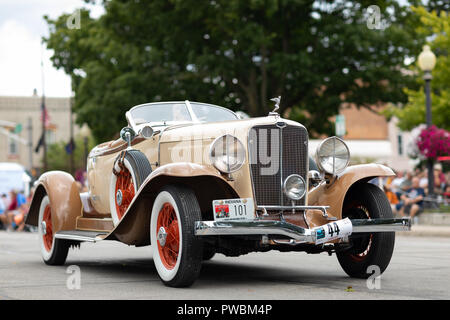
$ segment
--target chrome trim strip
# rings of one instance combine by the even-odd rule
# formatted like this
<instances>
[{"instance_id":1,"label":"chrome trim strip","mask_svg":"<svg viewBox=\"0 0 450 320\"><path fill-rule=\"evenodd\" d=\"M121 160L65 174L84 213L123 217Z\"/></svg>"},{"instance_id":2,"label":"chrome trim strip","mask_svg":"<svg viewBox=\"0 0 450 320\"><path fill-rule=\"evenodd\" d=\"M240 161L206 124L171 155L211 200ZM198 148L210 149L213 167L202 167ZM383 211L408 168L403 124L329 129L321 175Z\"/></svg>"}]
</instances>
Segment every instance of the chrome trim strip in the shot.
<instances>
[{"instance_id":1,"label":"chrome trim strip","mask_svg":"<svg viewBox=\"0 0 450 320\"><path fill-rule=\"evenodd\" d=\"M383 219L379 219L351 219L353 227L353 233L378 232L408 231L411 229L411 218L399 218Z\"/></svg>"},{"instance_id":2,"label":"chrome trim strip","mask_svg":"<svg viewBox=\"0 0 450 320\"><path fill-rule=\"evenodd\" d=\"M313 209L320 210L324 213L326 213L326 210L330 207L328 206L257 206L256 209L267 210L290 210L294 209L299 210L304 210Z\"/></svg>"},{"instance_id":3,"label":"chrome trim strip","mask_svg":"<svg viewBox=\"0 0 450 320\"><path fill-rule=\"evenodd\" d=\"M286 236L299 241L308 242L315 242L316 238L316 234L313 230L300 227L283 221L263 220L242 220L238 221L195 221L195 234L199 236L222 235L263 235L270 234Z\"/></svg>"},{"instance_id":4,"label":"chrome trim strip","mask_svg":"<svg viewBox=\"0 0 450 320\"><path fill-rule=\"evenodd\" d=\"M97 242L103 240L103 239L97 236L98 237L87 237L83 236L75 235L62 234L56 233L54 237L57 239L70 240L88 242Z\"/></svg>"},{"instance_id":5,"label":"chrome trim strip","mask_svg":"<svg viewBox=\"0 0 450 320\"><path fill-rule=\"evenodd\" d=\"M284 181L283 176L283 128L286 127L286 123L283 122L284 126L279 125L279 122L277 122L276 125L279 129L279 160L280 180L280 205L283 206L284 204L284 200L283 185Z\"/></svg>"}]
</instances>

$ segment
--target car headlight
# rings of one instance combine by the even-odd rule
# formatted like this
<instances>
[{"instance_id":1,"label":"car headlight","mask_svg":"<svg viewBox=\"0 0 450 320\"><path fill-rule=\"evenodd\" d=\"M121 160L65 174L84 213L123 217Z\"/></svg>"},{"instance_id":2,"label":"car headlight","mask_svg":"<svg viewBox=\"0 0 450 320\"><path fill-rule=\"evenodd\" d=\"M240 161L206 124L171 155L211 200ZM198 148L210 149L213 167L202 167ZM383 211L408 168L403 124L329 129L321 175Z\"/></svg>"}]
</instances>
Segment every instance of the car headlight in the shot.
<instances>
[{"instance_id":1,"label":"car headlight","mask_svg":"<svg viewBox=\"0 0 450 320\"><path fill-rule=\"evenodd\" d=\"M331 137L324 140L318 147L316 153L316 161L319 169L329 174L335 175L341 173L348 165L350 157L350 153L348 148L344 141L337 137Z\"/></svg>"},{"instance_id":2,"label":"car headlight","mask_svg":"<svg viewBox=\"0 0 450 320\"><path fill-rule=\"evenodd\" d=\"M306 185L305 181L301 176L296 174L291 174L293 175L288 176L284 182L283 187L284 192L287 197L292 200L300 200L305 195L306 191Z\"/></svg>"},{"instance_id":3,"label":"car headlight","mask_svg":"<svg viewBox=\"0 0 450 320\"><path fill-rule=\"evenodd\" d=\"M235 137L227 134L219 137L215 139L210 148L210 159L213 165L220 171L226 173L230 173L236 171L240 169L244 163L245 159L245 149L242 143Z\"/></svg>"}]
</instances>

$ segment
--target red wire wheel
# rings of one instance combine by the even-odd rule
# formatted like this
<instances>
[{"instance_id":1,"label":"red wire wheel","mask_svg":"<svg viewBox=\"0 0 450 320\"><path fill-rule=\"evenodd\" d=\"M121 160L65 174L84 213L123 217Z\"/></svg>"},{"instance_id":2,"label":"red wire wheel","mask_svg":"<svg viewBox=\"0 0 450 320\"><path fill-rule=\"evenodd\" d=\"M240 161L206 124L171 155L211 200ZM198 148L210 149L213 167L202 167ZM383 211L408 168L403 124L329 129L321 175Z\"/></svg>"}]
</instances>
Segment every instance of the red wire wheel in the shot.
<instances>
[{"instance_id":1,"label":"red wire wheel","mask_svg":"<svg viewBox=\"0 0 450 320\"><path fill-rule=\"evenodd\" d=\"M179 252L180 244L180 239L177 215L174 208L170 203L166 202L163 206L159 213L157 223L157 231L164 230L166 235L165 236L165 240L162 246L159 239L158 241L158 248L161 259L161 261L166 268L170 270L174 268L177 262Z\"/></svg>"},{"instance_id":2,"label":"red wire wheel","mask_svg":"<svg viewBox=\"0 0 450 320\"><path fill-rule=\"evenodd\" d=\"M117 176L116 184L115 189L115 195L116 199L115 200L117 216L118 216L119 220L123 217L131 202L135 195L135 190L131 173L124 167ZM119 190L121 195L120 200L118 200L118 196Z\"/></svg>"},{"instance_id":3,"label":"red wire wheel","mask_svg":"<svg viewBox=\"0 0 450 320\"><path fill-rule=\"evenodd\" d=\"M45 248L47 252L50 252L52 248L53 242L52 220L51 217L51 209L50 205L47 205L44 210L43 218L43 222L45 222L45 226L46 226L45 232L43 232L43 243Z\"/></svg>"},{"instance_id":4,"label":"red wire wheel","mask_svg":"<svg viewBox=\"0 0 450 320\"><path fill-rule=\"evenodd\" d=\"M358 246L362 246L366 249L365 250L357 254L352 254L351 253L350 258L356 262L360 262L364 260L367 256L369 253L371 246L372 242L373 234L370 234L368 239L364 241ZM365 218L369 219L371 218L368 209L361 205L358 205L356 208L360 213L358 218Z\"/></svg>"}]
</instances>

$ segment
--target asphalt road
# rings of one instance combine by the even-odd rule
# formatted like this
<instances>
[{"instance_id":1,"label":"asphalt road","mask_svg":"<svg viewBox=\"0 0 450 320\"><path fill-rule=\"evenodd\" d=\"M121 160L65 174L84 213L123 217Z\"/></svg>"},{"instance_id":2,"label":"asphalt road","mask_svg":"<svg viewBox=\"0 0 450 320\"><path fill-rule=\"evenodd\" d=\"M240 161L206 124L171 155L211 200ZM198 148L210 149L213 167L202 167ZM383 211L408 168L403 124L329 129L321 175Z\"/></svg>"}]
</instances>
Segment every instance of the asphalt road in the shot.
<instances>
[{"instance_id":1,"label":"asphalt road","mask_svg":"<svg viewBox=\"0 0 450 320\"><path fill-rule=\"evenodd\" d=\"M80 249L71 249L65 266L47 266L41 261L36 233L7 233L0 230L0 300L9 299L165 299L169 300L186 299L252 299L273 300L312 299L450 299L450 238L412 237L397 236L396 246L391 263L379 282L379 288L369 289L366 280L351 279L342 271L334 255L330 257L325 253L312 255L304 253L283 253L275 251L264 253L256 253L234 258L218 255L203 264L200 278L189 289L177 289L165 287L158 278L151 256L151 247L134 248L117 242L83 243ZM79 270L79 282L75 276L78 272L74 269Z\"/></svg>"}]
</instances>

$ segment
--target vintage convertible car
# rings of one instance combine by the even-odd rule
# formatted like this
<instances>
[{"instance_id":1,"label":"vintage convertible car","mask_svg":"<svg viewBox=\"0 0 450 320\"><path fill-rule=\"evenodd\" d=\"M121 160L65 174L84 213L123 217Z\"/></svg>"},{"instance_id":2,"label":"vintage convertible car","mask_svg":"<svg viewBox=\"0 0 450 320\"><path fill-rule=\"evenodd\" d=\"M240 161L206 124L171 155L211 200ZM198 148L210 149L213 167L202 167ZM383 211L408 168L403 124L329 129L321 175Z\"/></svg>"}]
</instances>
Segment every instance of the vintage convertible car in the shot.
<instances>
[{"instance_id":1,"label":"vintage convertible car","mask_svg":"<svg viewBox=\"0 0 450 320\"><path fill-rule=\"evenodd\" d=\"M198 277L203 260L210 259L216 253L232 256L273 250L335 253L344 271L352 277L368 278L368 266L378 266L381 273L388 267L393 251L396 231L410 230L410 219L393 217L390 205L383 191L368 181L375 177L394 176L393 171L388 167L376 164L348 166L350 156L348 147L342 139L334 136L323 140L316 150L314 161L308 154L308 130L299 123L280 117L276 110L281 102L278 96L274 110L267 117L240 119L233 111L214 105L187 101L150 103L135 106L125 114L129 125L122 129L118 140L102 143L90 151L87 164L89 191L81 194L71 174L59 171L46 172L39 178L26 223L38 227L41 252L45 263L51 265L64 264L70 247L85 242L116 240L129 245L140 246L153 245L153 260L160 278L165 285L179 287L191 285Z\"/></svg>"}]
</instances>

